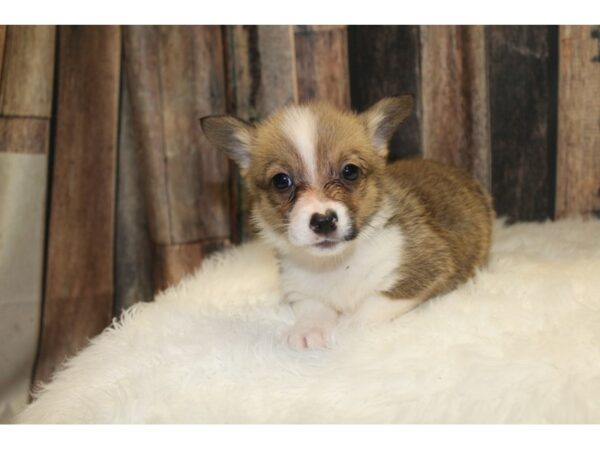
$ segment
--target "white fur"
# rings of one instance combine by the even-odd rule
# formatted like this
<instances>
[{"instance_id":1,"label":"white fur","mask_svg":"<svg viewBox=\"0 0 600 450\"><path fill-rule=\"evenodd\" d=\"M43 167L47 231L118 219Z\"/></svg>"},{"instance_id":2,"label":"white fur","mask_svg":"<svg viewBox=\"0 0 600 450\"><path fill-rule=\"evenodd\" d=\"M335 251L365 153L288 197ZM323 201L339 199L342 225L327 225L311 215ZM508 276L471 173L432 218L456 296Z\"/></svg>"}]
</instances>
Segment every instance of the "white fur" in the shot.
<instances>
[{"instance_id":1,"label":"white fur","mask_svg":"<svg viewBox=\"0 0 600 450\"><path fill-rule=\"evenodd\" d=\"M554 223L519 224L509 227L496 226L490 264L471 282L444 296L427 302L393 322L374 327L355 327L345 322L337 328L335 345L327 351L293 352L284 340L294 318L289 306L279 305L278 270L274 257L261 243L252 243L207 260L200 271L157 297L156 302L136 305L64 367L20 418L22 422L53 423L59 422L282 423L315 422L428 423L599 423L600 415L600 221L567 220Z\"/></svg>"},{"instance_id":2,"label":"white fur","mask_svg":"<svg viewBox=\"0 0 600 450\"><path fill-rule=\"evenodd\" d=\"M282 258L281 263L282 278L281 285L290 302L306 299L319 300L339 312L349 314L356 310L359 304L367 298L392 287L397 279L397 272L401 259L404 239L401 230L396 226L391 226L376 233L359 236L341 256L337 256L324 261L298 257Z\"/></svg>"},{"instance_id":3,"label":"white fur","mask_svg":"<svg viewBox=\"0 0 600 450\"><path fill-rule=\"evenodd\" d=\"M303 161L307 178L310 183L314 183L316 179L317 166L316 155L317 125L317 118L309 108L301 106L290 106L285 110L285 114L282 120L281 129L291 142Z\"/></svg>"},{"instance_id":4,"label":"white fur","mask_svg":"<svg viewBox=\"0 0 600 450\"><path fill-rule=\"evenodd\" d=\"M380 299L380 293L392 287L398 279L398 269L402 258L404 239L401 229L397 226L385 226L392 214L389 200L384 200L381 208L353 241L347 242L342 241L331 250L313 249L309 246L319 241L320 237L310 231L307 223L297 229L295 225L310 217L314 204L305 205L299 200L299 211L309 211L304 218L292 215L288 242L276 234L264 220L257 220L263 231L263 236L280 252L281 286L284 300L293 305L296 313L296 322L288 337L288 341L294 349L327 348L332 342L338 313L348 315L361 308L364 316L367 309L360 304L372 298L374 302ZM401 303L395 303L379 309L377 315L367 313L369 322L378 317L385 322L407 310L409 299ZM350 226L345 210L346 222L340 221L339 230ZM302 237L305 241L298 241L300 233L307 230ZM342 231L339 236L344 236L347 231ZM327 204L324 208L334 207Z\"/></svg>"}]
</instances>

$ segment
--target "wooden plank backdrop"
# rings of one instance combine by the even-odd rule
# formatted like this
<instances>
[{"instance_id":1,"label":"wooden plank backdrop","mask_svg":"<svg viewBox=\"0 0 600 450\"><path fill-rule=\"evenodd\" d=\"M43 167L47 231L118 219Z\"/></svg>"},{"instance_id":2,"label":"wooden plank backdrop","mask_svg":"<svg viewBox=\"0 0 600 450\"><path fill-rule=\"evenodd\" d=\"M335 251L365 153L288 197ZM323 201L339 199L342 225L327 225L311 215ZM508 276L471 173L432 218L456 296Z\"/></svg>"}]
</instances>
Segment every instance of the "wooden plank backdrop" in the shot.
<instances>
[{"instance_id":1,"label":"wooden plank backdrop","mask_svg":"<svg viewBox=\"0 0 600 450\"><path fill-rule=\"evenodd\" d=\"M392 137L390 145L390 159L421 156L421 133L418 119L421 115L419 72L420 74L419 49L419 26L348 26L348 51L350 78L351 101L353 109L361 111L366 109L384 96L402 93L412 93L416 99L414 113Z\"/></svg>"},{"instance_id":2,"label":"wooden plank backdrop","mask_svg":"<svg viewBox=\"0 0 600 450\"><path fill-rule=\"evenodd\" d=\"M600 214L600 55L598 26L241 26L161 26L59 27L58 54L51 52L54 27L0 27L0 144L14 152L47 154L50 144L52 165L44 314L36 379L46 380L56 365L109 323L112 315L170 285L197 268L209 252L253 237L248 222L249 202L235 168L204 139L197 118L230 112L250 121L260 120L282 105L317 98L362 111L383 96L407 92L415 94L415 113L392 138L390 159L424 156L461 167L482 181L493 193L497 213L513 221L538 220L582 214ZM52 76L55 61L59 68L54 92ZM53 99L57 115L50 119Z\"/></svg>"},{"instance_id":3,"label":"wooden plank backdrop","mask_svg":"<svg viewBox=\"0 0 600 450\"><path fill-rule=\"evenodd\" d=\"M553 217L556 150L556 102L557 88L556 27L550 26L487 26L489 92L490 98L492 181L492 192L497 213L508 217L512 220L542 220Z\"/></svg>"},{"instance_id":4,"label":"wooden plank backdrop","mask_svg":"<svg viewBox=\"0 0 600 450\"><path fill-rule=\"evenodd\" d=\"M422 153L424 157L459 167L475 176L489 189L491 185L490 160L490 138L488 89L486 71L485 34L483 26L422 26L420 34L421 56Z\"/></svg>"},{"instance_id":5,"label":"wooden plank backdrop","mask_svg":"<svg viewBox=\"0 0 600 450\"><path fill-rule=\"evenodd\" d=\"M204 115L225 113L225 80L221 29L217 26L167 26L161 27L129 26L124 28L124 56L127 85L131 100L133 124L139 152L138 160L142 168L143 189L148 213L150 235L154 245L153 258L154 290L161 290L176 282L199 265L206 252L228 243L230 235L229 184L228 162L222 154L211 147L199 129L198 119Z\"/></svg>"},{"instance_id":6,"label":"wooden plank backdrop","mask_svg":"<svg viewBox=\"0 0 600 450\"><path fill-rule=\"evenodd\" d=\"M113 313L114 279L114 232L117 130L121 39L119 26L66 26L59 29L56 133L54 137L54 155L48 241L45 295L41 343L35 377L36 381L46 381L65 357L76 352L110 323Z\"/></svg>"},{"instance_id":7,"label":"wooden plank backdrop","mask_svg":"<svg viewBox=\"0 0 600 450\"><path fill-rule=\"evenodd\" d=\"M295 35L296 66L298 81L298 97L301 102L315 98L326 100L342 109L350 106L349 70L348 63L347 36L346 26L295 26Z\"/></svg>"},{"instance_id":8,"label":"wooden plank backdrop","mask_svg":"<svg viewBox=\"0 0 600 450\"><path fill-rule=\"evenodd\" d=\"M600 217L600 36L600 26L560 26L560 66L558 142L556 213L557 217L562 217L581 214L594 214Z\"/></svg>"},{"instance_id":9,"label":"wooden plank backdrop","mask_svg":"<svg viewBox=\"0 0 600 450\"><path fill-rule=\"evenodd\" d=\"M131 105L127 85L122 75L121 80L121 92L118 155L118 170L116 203L117 213L116 217L115 298L115 314L118 315L134 303L142 301L151 301L153 296L152 265L152 256L153 248L149 230L148 212L143 197L141 168L137 157L139 153L136 142L131 109Z\"/></svg>"}]
</instances>

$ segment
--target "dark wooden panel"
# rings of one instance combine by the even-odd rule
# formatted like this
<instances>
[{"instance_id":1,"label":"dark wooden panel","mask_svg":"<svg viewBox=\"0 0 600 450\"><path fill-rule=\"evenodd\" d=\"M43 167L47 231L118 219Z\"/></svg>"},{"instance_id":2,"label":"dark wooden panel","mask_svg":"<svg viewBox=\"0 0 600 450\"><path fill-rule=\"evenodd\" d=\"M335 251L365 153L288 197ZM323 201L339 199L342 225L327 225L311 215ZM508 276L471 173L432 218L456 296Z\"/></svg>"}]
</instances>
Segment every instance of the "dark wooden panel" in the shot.
<instances>
[{"instance_id":1,"label":"dark wooden panel","mask_svg":"<svg viewBox=\"0 0 600 450\"><path fill-rule=\"evenodd\" d=\"M11 25L6 28L5 44L0 91L0 115L29 116L49 118L51 113L55 41L55 26L15 26ZM27 86L26 90L22 86Z\"/></svg>"},{"instance_id":2,"label":"dark wooden panel","mask_svg":"<svg viewBox=\"0 0 600 450\"><path fill-rule=\"evenodd\" d=\"M357 110L364 110L382 97L402 93L413 93L418 100L420 95L419 88L419 26L348 26L348 51L350 74L350 83L352 107ZM390 159L420 155L419 102L415 102L416 111L394 135L390 144Z\"/></svg>"},{"instance_id":3,"label":"dark wooden panel","mask_svg":"<svg viewBox=\"0 0 600 450\"><path fill-rule=\"evenodd\" d=\"M350 105L350 96L347 39L347 31L345 26L297 26L295 33L296 68L298 80L298 95L300 102L315 98L322 100L326 100L339 107L347 109Z\"/></svg>"},{"instance_id":4,"label":"dark wooden panel","mask_svg":"<svg viewBox=\"0 0 600 450\"><path fill-rule=\"evenodd\" d=\"M421 100L422 110L421 121L423 141L423 157L461 168L476 177L489 189L491 181L490 176L490 139L487 78L486 74L485 39L483 26L422 26L420 30L421 45L422 95Z\"/></svg>"},{"instance_id":5,"label":"dark wooden panel","mask_svg":"<svg viewBox=\"0 0 600 450\"><path fill-rule=\"evenodd\" d=\"M558 121L558 152L556 213L557 217L582 214L587 215L592 213L600 217L600 26L560 26L560 75Z\"/></svg>"},{"instance_id":6,"label":"dark wooden panel","mask_svg":"<svg viewBox=\"0 0 600 450\"><path fill-rule=\"evenodd\" d=\"M292 26L226 26L225 31L227 56L228 96L228 112L249 121L253 121L263 118L276 109L288 103L296 102L298 98L295 66L294 33ZM232 188L234 207L232 223L232 239L236 242L248 239L252 234L249 218L250 206L240 178L235 176Z\"/></svg>"},{"instance_id":7,"label":"dark wooden panel","mask_svg":"<svg viewBox=\"0 0 600 450\"><path fill-rule=\"evenodd\" d=\"M556 129L557 53L557 28L550 26L489 26L487 30L492 152L492 188L497 212L514 220L542 220L553 216L555 199Z\"/></svg>"},{"instance_id":8,"label":"dark wooden panel","mask_svg":"<svg viewBox=\"0 0 600 450\"><path fill-rule=\"evenodd\" d=\"M0 117L0 152L21 153L31 153L44 154L48 152L49 136L49 119L4 117Z\"/></svg>"},{"instance_id":9,"label":"dark wooden panel","mask_svg":"<svg viewBox=\"0 0 600 450\"><path fill-rule=\"evenodd\" d=\"M60 26L57 113L47 258L46 283L41 344L35 380L45 381L66 356L74 353L86 344L88 339L101 331L111 321L113 308L113 266L116 152L120 58L120 31L118 26Z\"/></svg>"},{"instance_id":10,"label":"dark wooden panel","mask_svg":"<svg viewBox=\"0 0 600 450\"><path fill-rule=\"evenodd\" d=\"M152 240L158 244L180 244L208 239L229 237L229 211L228 166L226 158L211 146L203 135L198 123L200 116L225 113L225 94L223 53L220 28L213 26L133 26L124 28L124 51L127 81L131 99L136 139L140 149L145 193L149 215Z\"/></svg>"},{"instance_id":11,"label":"dark wooden panel","mask_svg":"<svg viewBox=\"0 0 600 450\"><path fill-rule=\"evenodd\" d=\"M148 217L143 195L139 156L136 147L132 119L131 106L127 85L122 78L121 93L118 158L117 193L116 244L115 297L115 315L119 315L121 311L140 301L151 301L153 297L152 276L152 246L149 232Z\"/></svg>"}]
</instances>

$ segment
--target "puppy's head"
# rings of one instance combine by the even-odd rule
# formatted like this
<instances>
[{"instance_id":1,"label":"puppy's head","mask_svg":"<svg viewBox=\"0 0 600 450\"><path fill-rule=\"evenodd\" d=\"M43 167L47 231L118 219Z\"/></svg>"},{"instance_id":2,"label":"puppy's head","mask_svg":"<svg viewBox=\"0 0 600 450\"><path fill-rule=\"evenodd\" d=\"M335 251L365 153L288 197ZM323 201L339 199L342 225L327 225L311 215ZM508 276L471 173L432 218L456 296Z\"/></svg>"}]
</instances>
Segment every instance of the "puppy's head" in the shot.
<instances>
[{"instance_id":1,"label":"puppy's head","mask_svg":"<svg viewBox=\"0 0 600 450\"><path fill-rule=\"evenodd\" d=\"M253 201L253 216L263 235L283 251L295 249L319 256L338 254L359 235L380 206L382 178L388 151L388 142L397 127L412 111L412 95L384 98L361 114L338 110L325 103L311 103L285 107L258 124L252 125L231 116L211 116L201 119L201 125L209 141L228 155L240 168Z\"/></svg>"}]
</instances>

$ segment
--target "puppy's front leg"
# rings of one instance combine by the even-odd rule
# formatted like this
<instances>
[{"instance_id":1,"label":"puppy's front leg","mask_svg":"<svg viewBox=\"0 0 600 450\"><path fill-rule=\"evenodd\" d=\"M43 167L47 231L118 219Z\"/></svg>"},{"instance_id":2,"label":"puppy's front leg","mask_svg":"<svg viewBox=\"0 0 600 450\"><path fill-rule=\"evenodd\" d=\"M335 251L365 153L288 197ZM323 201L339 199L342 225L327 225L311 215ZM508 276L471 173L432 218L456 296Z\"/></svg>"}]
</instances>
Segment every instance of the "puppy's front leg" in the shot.
<instances>
[{"instance_id":1,"label":"puppy's front leg","mask_svg":"<svg viewBox=\"0 0 600 450\"><path fill-rule=\"evenodd\" d=\"M297 350L314 349L323 349L330 346L332 342L332 333L337 321L337 312L325 304L314 300L298 300L291 304L296 316L296 323L290 331L287 338L289 346Z\"/></svg>"}]
</instances>

